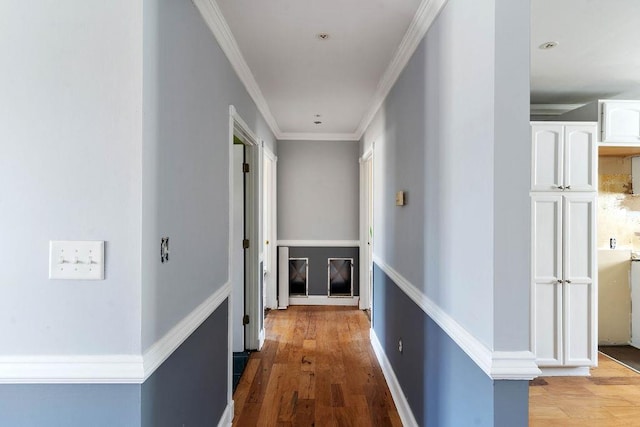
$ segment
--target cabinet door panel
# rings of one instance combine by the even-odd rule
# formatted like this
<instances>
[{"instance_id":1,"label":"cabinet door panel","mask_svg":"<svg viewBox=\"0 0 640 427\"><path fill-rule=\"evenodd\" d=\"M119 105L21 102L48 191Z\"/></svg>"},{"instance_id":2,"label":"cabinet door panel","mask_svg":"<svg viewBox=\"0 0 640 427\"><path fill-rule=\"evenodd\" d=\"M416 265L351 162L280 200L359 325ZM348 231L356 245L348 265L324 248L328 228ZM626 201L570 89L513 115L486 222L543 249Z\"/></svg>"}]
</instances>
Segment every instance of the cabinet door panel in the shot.
<instances>
[{"instance_id":1,"label":"cabinet door panel","mask_svg":"<svg viewBox=\"0 0 640 427\"><path fill-rule=\"evenodd\" d=\"M565 282L564 287L563 303L564 317L564 353L565 357L564 364L567 366L595 366L595 346L593 330L593 284L589 283L577 283L573 282L569 283Z\"/></svg>"},{"instance_id":2,"label":"cabinet door panel","mask_svg":"<svg viewBox=\"0 0 640 427\"><path fill-rule=\"evenodd\" d=\"M564 279L585 283L591 283L593 279L595 240L595 194L574 194L564 196L564 234L563 238L564 242Z\"/></svg>"},{"instance_id":3,"label":"cabinet door panel","mask_svg":"<svg viewBox=\"0 0 640 427\"><path fill-rule=\"evenodd\" d=\"M531 300L533 305L532 310L534 317L532 324L532 348L540 366L558 366L562 360L562 331L561 327L562 315L561 291L562 261L561 241L562 229L562 195L537 194L532 197L532 271L533 275Z\"/></svg>"},{"instance_id":4,"label":"cabinet door panel","mask_svg":"<svg viewBox=\"0 0 640 427\"><path fill-rule=\"evenodd\" d=\"M536 356L536 361L539 366L558 366L562 364L562 343L561 318L562 307L561 300L561 292L562 286L555 283L538 283L535 287L534 306L535 304L535 332L533 336L535 340L535 344L533 350Z\"/></svg>"},{"instance_id":5,"label":"cabinet door panel","mask_svg":"<svg viewBox=\"0 0 640 427\"><path fill-rule=\"evenodd\" d=\"M602 103L603 113L603 124L602 122L603 134L602 141L606 143L620 143L637 145L640 144L640 102L634 101L606 101Z\"/></svg>"},{"instance_id":6,"label":"cabinet door panel","mask_svg":"<svg viewBox=\"0 0 640 427\"><path fill-rule=\"evenodd\" d=\"M595 194L573 194L564 196L563 253L564 285L563 298L564 364L568 366L584 366L595 365L596 359L596 343L595 312L596 284L594 272L595 266Z\"/></svg>"},{"instance_id":7,"label":"cabinet door panel","mask_svg":"<svg viewBox=\"0 0 640 427\"><path fill-rule=\"evenodd\" d=\"M563 163L563 152L562 148L563 132L563 125L532 125L532 156L533 160L532 177L532 191L557 191L559 186L563 185L562 167Z\"/></svg>"},{"instance_id":8,"label":"cabinet door panel","mask_svg":"<svg viewBox=\"0 0 640 427\"><path fill-rule=\"evenodd\" d=\"M568 191L597 191L596 156L596 139L595 141L596 127L595 123L587 125L566 125L564 133L564 159L563 184Z\"/></svg>"}]
</instances>

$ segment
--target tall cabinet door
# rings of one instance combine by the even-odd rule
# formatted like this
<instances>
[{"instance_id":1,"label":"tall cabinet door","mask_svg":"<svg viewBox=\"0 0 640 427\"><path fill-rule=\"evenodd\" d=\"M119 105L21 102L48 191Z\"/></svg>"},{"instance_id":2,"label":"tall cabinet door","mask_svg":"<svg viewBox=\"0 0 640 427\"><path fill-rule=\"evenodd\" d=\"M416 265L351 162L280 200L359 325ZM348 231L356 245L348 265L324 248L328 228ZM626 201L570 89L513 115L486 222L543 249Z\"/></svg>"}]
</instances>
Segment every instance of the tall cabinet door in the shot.
<instances>
[{"instance_id":1,"label":"tall cabinet door","mask_svg":"<svg viewBox=\"0 0 640 427\"><path fill-rule=\"evenodd\" d=\"M597 191L597 165L596 124L577 124L575 125L566 125L564 131L564 157L563 184L566 190L573 191L588 191L593 192Z\"/></svg>"},{"instance_id":2,"label":"tall cabinet door","mask_svg":"<svg viewBox=\"0 0 640 427\"><path fill-rule=\"evenodd\" d=\"M595 366L596 360L597 331L596 324L596 305L597 297L594 278L595 242L595 212L596 194L572 194L564 196L563 268L564 272L563 294L564 316L563 320L564 350L564 365L569 366Z\"/></svg>"},{"instance_id":3,"label":"tall cabinet door","mask_svg":"<svg viewBox=\"0 0 640 427\"><path fill-rule=\"evenodd\" d=\"M535 320L532 324L531 345L539 366L557 366L561 364L563 359L562 334L562 228L562 195L544 194L537 194L532 196L532 266L533 278L531 299L533 306Z\"/></svg>"},{"instance_id":4,"label":"tall cabinet door","mask_svg":"<svg viewBox=\"0 0 640 427\"><path fill-rule=\"evenodd\" d=\"M564 153L562 148L564 135L564 130L562 125L545 124L541 125L532 125L532 146L533 150L532 155L533 162L532 175L532 191L557 191L560 187L564 185L563 168L563 159Z\"/></svg>"}]
</instances>

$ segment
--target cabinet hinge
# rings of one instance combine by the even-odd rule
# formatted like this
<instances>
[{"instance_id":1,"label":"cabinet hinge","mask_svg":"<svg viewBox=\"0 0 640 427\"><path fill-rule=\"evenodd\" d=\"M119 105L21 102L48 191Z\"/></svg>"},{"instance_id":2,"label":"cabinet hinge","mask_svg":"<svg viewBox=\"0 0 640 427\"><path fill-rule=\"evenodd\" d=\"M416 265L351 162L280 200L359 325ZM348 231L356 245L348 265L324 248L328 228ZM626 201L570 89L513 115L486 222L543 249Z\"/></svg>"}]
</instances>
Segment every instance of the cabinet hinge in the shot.
<instances>
[{"instance_id":1,"label":"cabinet hinge","mask_svg":"<svg viewBox=\"0 0 640 427\"><path fill-rule=\"evenodd\" d=\"M242 246L243 244L243 249L248 249L250 247L250 243L248 239L243 239Z\"/></svg>"},{"instance_id":2,"label":"cabinet hinge","mask_svg":"<svg viewBox=\"0 0 640 427\"><path fill-rule=\"evenodd\" d=\"M243 171L243 173L249 173L250 171L250 167L248 163L243 163L242 167Z\"/></svg>"},{"instance_id":3,"label":"cabinet hinge","mask_svg":"<svg viewBox=\"0 0 640 427\"><path fill-rule=\"evenodd\" d=\"M243 318L243 326L244 326L250 323L250 319L249 315L244 315Z\"/></svg>"}]
</instances>

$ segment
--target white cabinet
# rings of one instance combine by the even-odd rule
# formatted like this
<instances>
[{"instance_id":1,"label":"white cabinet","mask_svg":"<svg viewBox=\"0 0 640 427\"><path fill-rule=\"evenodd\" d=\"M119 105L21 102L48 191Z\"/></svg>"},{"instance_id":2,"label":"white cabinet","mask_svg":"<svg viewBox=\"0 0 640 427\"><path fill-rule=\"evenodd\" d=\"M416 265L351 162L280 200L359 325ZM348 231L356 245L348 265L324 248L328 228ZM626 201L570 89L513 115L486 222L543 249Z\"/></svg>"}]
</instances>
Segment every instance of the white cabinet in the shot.
<instances>
[{"instance_id":1,"label":"white cabinet","mask_svg":"<svg viewBox=\"0 0 640 427\"><path fill-rule=\"evenodd\" d=\"M606 144L617 145L640 145L640 101L608 100L599 102L601 133L601 142Z\"/></svg>"},{"instance_id":2,"label":"white cabinet","mask_svg":"<svg viewBox=\"0 0 640 427\"><path fill-rule=\"evenodd\" d=\"M597 352L596 321L596 284L594 279L595 261L595 193L563 194L559 193L532 193L532 232L533 236L532 265L532 328L532 348L540 367L582 367L595 365Z\"/></svg>"},{"instance_id":3,"label":"white cabinet","mask_svg":"<svg viewBox=\"0 0 640 427\"><path fill-rule=\"evenodd\" d=\"M532 191L567 191L590 192L597 191L597 152L596 137L597 127L596 123L534 122L531 126L532 148Z\"/></svg>"}]
</instances>

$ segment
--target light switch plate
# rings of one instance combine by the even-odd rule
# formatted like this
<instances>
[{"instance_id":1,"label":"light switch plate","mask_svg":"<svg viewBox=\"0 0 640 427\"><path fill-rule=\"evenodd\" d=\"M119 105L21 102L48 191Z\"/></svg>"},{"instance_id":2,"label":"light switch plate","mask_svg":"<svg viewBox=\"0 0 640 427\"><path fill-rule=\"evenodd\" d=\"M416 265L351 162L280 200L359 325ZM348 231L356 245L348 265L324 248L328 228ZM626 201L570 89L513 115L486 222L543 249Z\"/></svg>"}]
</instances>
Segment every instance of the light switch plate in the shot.
<instances>
[{"instance_id":1,"label":"light switch plate","mask_svg":"<svg viewBox=\"0 0 640 427\"><path fill-rule=\"evenodd\" d=\"M396 194L396 205L399 206L404 206L405 204L405 192L403 191L398 191Z\"/></svg>"},{"instance_id":2,"label":"light switch plate","mask_svg":"<svg viewBox=\"0 0 640 427\"><path fill-rule=\"evenodd\" d=\"M82 280L104 280L104 241L50 241L49 266L49 279L55 279Z\"/></svg>"}]
</instances>

